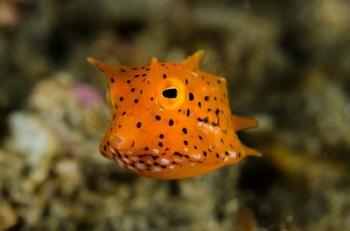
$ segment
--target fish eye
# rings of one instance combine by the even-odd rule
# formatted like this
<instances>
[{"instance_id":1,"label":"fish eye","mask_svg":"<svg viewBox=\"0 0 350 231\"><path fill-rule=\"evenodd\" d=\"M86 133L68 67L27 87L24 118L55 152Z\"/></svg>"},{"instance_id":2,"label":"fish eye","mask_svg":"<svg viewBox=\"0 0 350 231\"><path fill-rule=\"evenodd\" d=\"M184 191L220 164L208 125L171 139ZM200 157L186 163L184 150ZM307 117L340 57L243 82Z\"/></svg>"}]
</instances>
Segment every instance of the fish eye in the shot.
<instances>
[{"instance_id":1,"label":"fish eye","mask_svg":"<svg viewBox=\"0 0 350 231\"><path fill-rule=\"evenodd\" d=\"M168 78L160 84L158 94L158 104L159 104L161 108L165 109L170 110L176 109L182 105L185 99L186 93L185 94L186 88L184 84L181 80L180 80L176 78Z\"/></svg>"},{"instance_id":2,"label":"fish eye","mask_svg":"<svg viewBox=\"0 0 350 231\"><path fill-rule=\"evenodd\" d=\"M166 98L173 99L177 97L177 94L178 92L176 88L170 88L166 89L162 91L162 95Z\"/></svg>"}]
</instances>

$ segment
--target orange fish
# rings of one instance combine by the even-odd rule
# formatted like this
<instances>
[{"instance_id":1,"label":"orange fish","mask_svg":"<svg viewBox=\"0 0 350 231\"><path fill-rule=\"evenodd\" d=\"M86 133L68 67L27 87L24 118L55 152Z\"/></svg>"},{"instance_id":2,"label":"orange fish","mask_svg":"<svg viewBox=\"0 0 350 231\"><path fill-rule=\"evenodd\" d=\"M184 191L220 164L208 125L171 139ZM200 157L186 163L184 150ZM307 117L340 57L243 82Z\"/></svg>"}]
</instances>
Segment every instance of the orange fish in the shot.
<instances>
[{"instance_id":1,"label":"orange fish","mask_svg":"<svg viewBox=\"0 0 350 231\"><path fill-rule=\"evenodd\" d=\"M118 66L105 64L93 58L87 58L91 64L104 73L109 83L109 100L113 116L110 126L100 145L100 150L103 156L115 161L124 167L137 174L162 180L178 179L203 174L221 167L238 162L248 155L260 155L258 151L247 147L241 143L237 136L235 131L256 127L256 120L237 116L231 114L226 82L224 78L201 71L198 66L204 52L199 51L180 63L158 62L157 58L152 58L151 64L137 67Z\"/></svg>"}]
</instances>

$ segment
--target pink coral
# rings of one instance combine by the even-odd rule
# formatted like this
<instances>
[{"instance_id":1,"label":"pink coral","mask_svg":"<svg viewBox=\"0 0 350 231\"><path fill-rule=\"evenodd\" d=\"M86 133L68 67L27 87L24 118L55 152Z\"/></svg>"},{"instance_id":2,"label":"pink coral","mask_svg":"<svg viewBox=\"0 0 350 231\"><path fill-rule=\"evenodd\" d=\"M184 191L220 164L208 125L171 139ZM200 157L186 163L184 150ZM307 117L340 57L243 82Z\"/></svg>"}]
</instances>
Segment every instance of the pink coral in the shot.
<instances>
[{"instance_id":1,"label":"pink coral","mask_svg":"<svg viewBox=\"0 0 350 231\"><path fill-rule=\"evenodd\" d=\"M73 94L77 100L82 106L86 107L90 107L95 105L101 102L103 99L102 97L96 89L86 84L78 84L74 86L73 85L72 92Z\"/></svg>"}]
</instances>

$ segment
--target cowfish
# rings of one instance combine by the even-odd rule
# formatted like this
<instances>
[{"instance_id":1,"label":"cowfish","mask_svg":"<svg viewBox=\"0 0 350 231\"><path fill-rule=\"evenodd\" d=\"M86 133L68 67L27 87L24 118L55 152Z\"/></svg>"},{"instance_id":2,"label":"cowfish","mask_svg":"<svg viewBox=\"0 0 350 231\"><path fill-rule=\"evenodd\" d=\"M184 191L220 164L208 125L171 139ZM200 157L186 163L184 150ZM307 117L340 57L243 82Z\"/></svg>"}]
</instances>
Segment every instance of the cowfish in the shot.
<instances>
[{"instance_id":1,"label":"cowfish","mask_svg":"<svg viewBox=\"0 0 350 231\"><path fill-rule=\"evenodd\" d=\"M241 130L257 127L257 121L253 119L239 116L231 113L226 80L222 77L207 73L199 69L199 64L203 54L201 50L181 62L159 62L154 56L149 65L133 67L106 64L94 58L86 58L90 63L105 75L108 81L108 99L112 114L110 125L100 145L100 151L103 156L116 162L121 166L137 174L157 179L165 180L180 179L207 173L224 166L237 163L247 156L260 156L259 152L242 144L235 132Z\"/></svg>"}]
</instances>

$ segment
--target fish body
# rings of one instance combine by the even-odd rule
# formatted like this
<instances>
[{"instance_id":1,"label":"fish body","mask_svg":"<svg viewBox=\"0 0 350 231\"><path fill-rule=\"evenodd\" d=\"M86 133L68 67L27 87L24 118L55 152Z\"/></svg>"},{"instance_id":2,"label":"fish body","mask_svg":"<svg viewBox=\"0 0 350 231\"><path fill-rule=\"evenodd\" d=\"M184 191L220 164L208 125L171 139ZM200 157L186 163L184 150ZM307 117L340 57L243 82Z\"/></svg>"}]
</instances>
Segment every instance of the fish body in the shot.
<instances>
[{"instance_id":1,"label":"fish body","mask_svg":"<svg viewBox=\"0 0 350 231\"><path fill-rule=\"evenodd\" d=\"M257 151L242 144L236 135L236 131L257 126L257 122L252 119L240 117L231 114L226 82L224 78L207 73L199 69L198 65L203 54L200 50L180 63L158 62L157 58L152 58L151 64L137 67L118 66L105 64L93 58L88 58L89 62L105 74L109 83L109 100L113 116L109 127L100 145L102 155L118 163L122 166L137 174L158 179L168 180L185 178L206 173L227 165L236 163L249 155L260 155Z\"/></svg>"}]
</instances>

